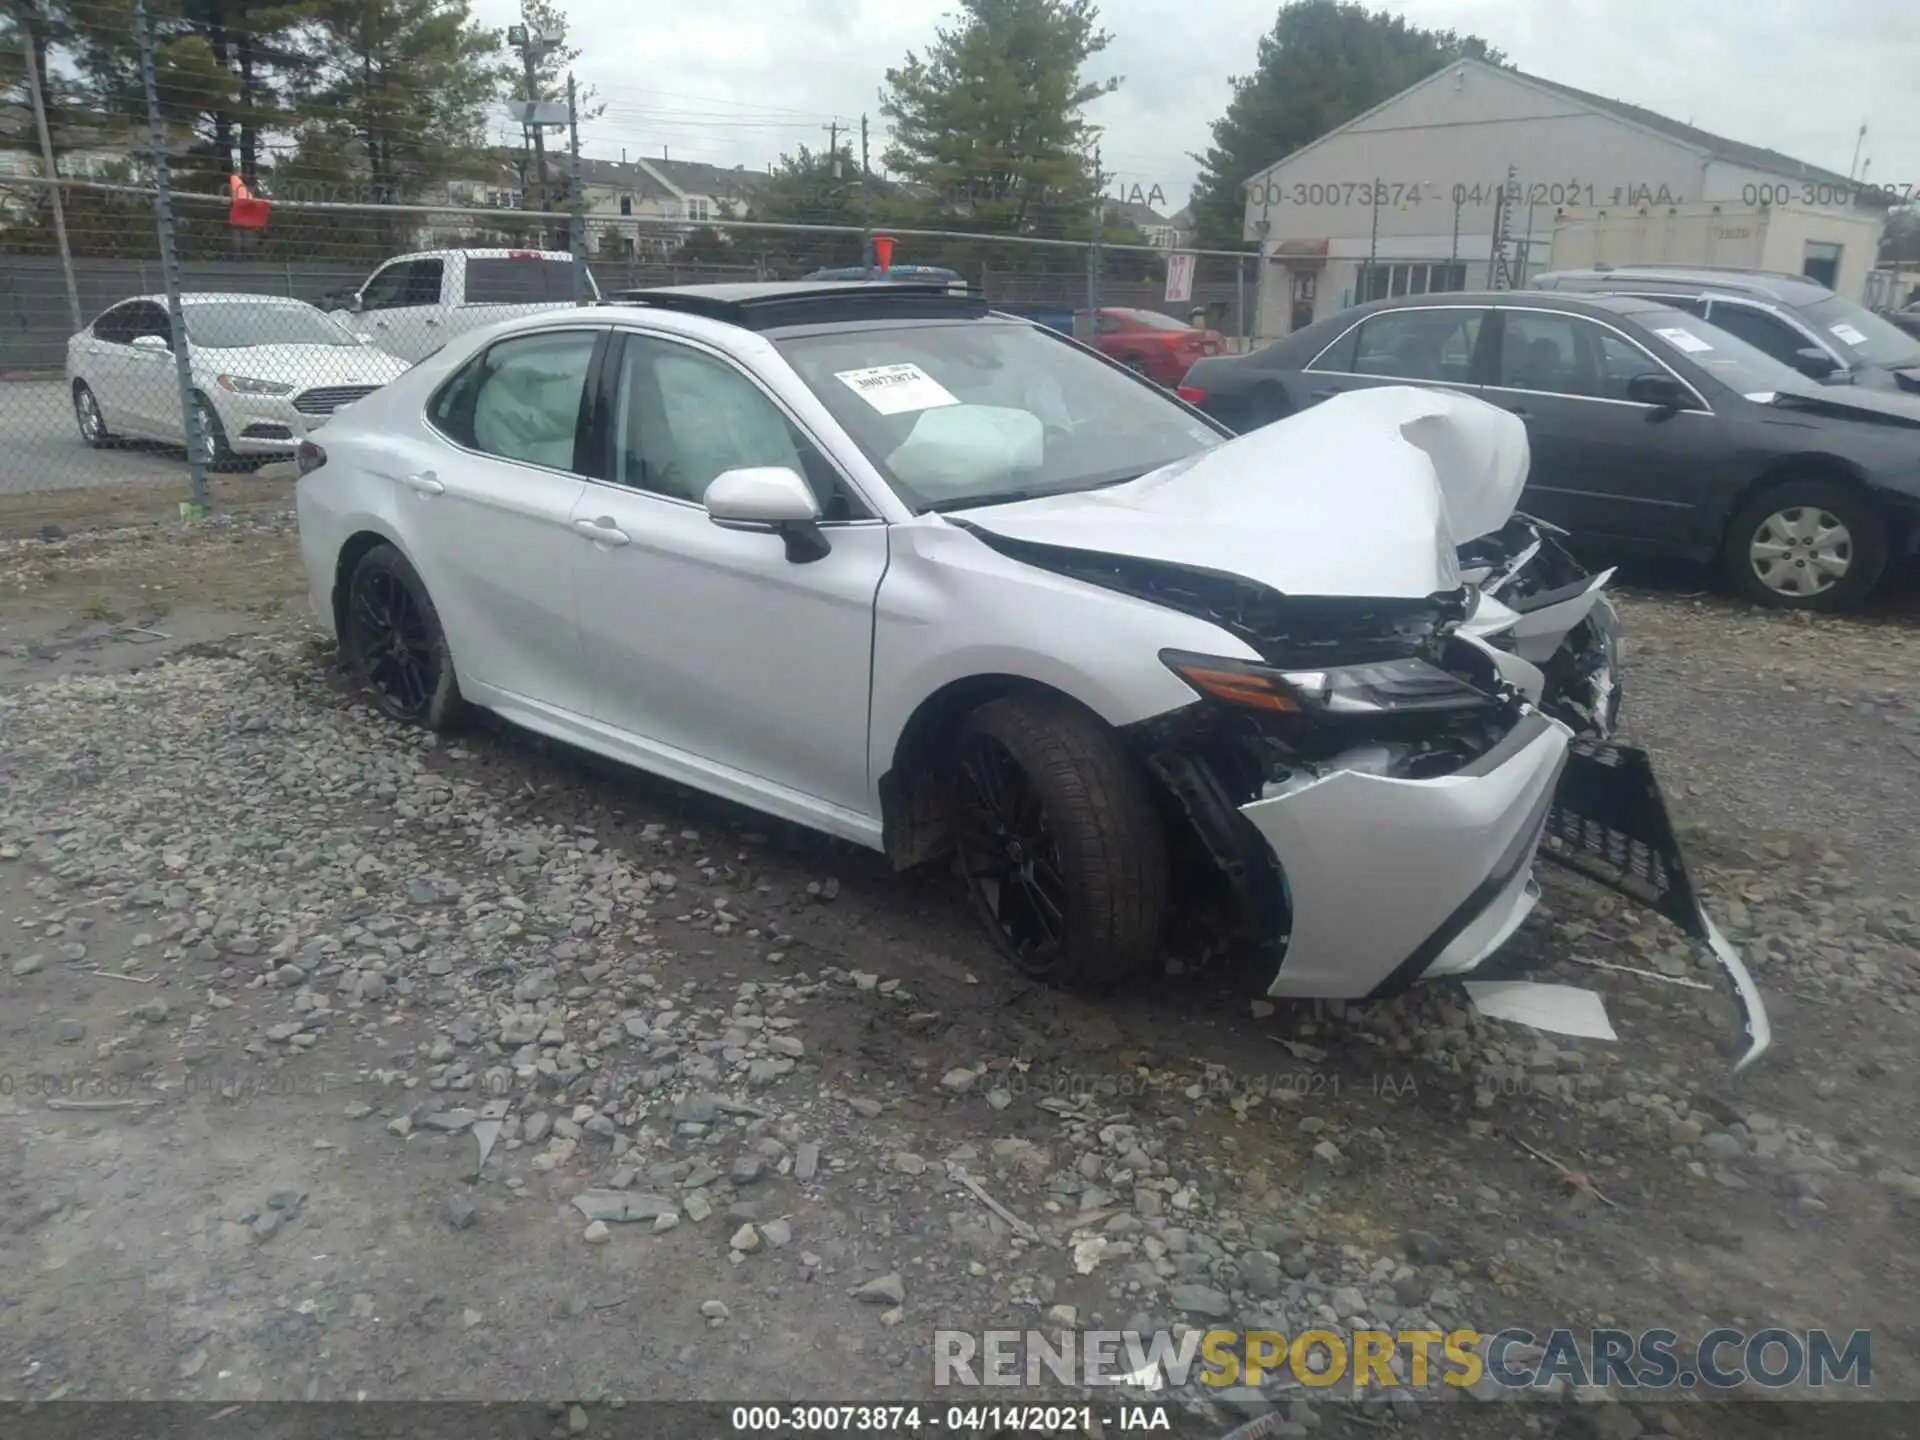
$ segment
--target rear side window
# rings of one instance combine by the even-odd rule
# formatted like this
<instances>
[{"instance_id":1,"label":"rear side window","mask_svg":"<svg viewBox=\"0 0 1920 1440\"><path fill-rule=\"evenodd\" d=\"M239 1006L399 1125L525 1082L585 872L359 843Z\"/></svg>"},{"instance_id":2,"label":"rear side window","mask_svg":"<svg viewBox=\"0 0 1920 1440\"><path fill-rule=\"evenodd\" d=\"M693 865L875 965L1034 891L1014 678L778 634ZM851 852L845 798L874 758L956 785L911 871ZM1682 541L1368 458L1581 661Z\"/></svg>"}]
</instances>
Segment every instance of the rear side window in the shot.
<instances>
[{"instance_id":1,"label":"rear side window","mask_svg":"<svg viewBox=\"0 0 1920 1440\"><path fill-rule=\"evenodd\" d=\"M477 305L565 304L574 300L574 261L533 257L469 259L466 266L466 302Z\"/></svg>"},{"instance_id":2,"label":"rear side window","mask_svg":"<svg viewBox=\"0 0 1920 1440\"><path fill-rule=\"evenodd\" d=\"M1468 383L1471 377L1471 364L1484 311L1461 309L1392 311L1368 318L1361 326L1353 371L1358 374L1407 379Z\"/></svg>"},{"instance_id":3,"label":"rear side window","mask_svg":"<svg viewBox=\"0 0 1920 1440\"><path fill-rule=\"evenodd\" d=\"M430 422L457 444L501 459L572 471L586 378L596 343L604 332L597 330L570 330L519 336L494 344L467 364L444 385L429 406Z\"/></svg>"}]
</instances>

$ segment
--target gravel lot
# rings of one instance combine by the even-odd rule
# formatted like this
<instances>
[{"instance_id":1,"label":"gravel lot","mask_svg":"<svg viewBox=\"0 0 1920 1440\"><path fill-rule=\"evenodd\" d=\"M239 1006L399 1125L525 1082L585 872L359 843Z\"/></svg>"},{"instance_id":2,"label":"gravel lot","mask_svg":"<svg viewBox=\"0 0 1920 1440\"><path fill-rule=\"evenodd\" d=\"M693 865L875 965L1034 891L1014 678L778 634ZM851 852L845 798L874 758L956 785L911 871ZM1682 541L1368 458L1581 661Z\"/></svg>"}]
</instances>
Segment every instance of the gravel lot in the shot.
<instances>
[{"instance_id":1,"label":"gravel lot","mask_svg":"<svg viewBox=\"0 0 1920 1440\"><path fill-rule=\"evenodd\" d=\"M873 857L492 726L441 744L379 721L303 625L289 517L270 509L189 529L161 525L0 541L0 1199L0 1399L554 1398L560 1427L609 1425L617 1399L930 1398L934 1327L1333 1326L1460 1327L1872 1328L1875 1395L1920 1396L1919 1136L1914 1132L1920 656L1912 614L1806 623L1667 594L1626 598L1630 724L1652 747L1715 914L1752 962L1774 1012L1776 1050L1736 1083L1715 1044L1734 1024L1718 993L1580 962L1711 980L1675 932L1555 875L1509 966L1604 992L1621 1042L1563 1041L1482 1019L1450 990L1371 1007L1254 1005L1180 953L1147 992L1097 1004L1022 985L998 966L945 876L890 877ZM1174 1396L1206 1435L1277 1403L1295 1435L1757 1433L1762 1421L1705 1404L1557 1393L1523 1411L1458 1391L1344 1401L1335 1389Z\"/></svg>"}]
</instances>

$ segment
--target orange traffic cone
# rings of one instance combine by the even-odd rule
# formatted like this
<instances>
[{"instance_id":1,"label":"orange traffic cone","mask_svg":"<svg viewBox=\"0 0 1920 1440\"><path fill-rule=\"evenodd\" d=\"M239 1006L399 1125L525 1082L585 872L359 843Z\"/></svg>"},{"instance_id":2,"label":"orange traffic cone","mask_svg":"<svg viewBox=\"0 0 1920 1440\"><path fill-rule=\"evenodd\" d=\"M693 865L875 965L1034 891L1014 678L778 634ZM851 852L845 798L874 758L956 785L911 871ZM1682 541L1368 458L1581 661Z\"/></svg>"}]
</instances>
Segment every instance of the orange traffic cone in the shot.
<instances>
[{"instance_id":1,"label":"orange traffic cone","mask_svg":"<svg viewBox=\"0 0 1920 1440\"><path fill-rule=\"evenodd\" d=\"M236 228L263 229L268 225L271 209L270 202L253 197L238 174L230 176L230 224Z\"/></svg>"},{"instance_id":2,"label":"orange traffic cone","mask_svg":"<svg viewBox=\"0 0 1920 1440\"><path fill-rule=\"evenodd\" d=\"M883 235L875 235L872 240L876 265L883 278L890 269L895 242L894 237Z\"/></svg>"}]
</instances>

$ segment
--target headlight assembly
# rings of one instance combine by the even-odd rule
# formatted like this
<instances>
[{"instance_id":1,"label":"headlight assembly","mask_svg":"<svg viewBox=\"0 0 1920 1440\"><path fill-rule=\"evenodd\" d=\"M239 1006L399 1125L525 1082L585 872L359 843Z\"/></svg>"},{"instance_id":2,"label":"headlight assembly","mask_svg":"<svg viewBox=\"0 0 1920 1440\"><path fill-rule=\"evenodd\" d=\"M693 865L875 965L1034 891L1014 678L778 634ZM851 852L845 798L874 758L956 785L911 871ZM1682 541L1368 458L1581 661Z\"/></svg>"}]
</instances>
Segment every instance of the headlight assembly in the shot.
<instances>
[{"instance_id":1,"label":"headlight assembly","mask_svg":"<svg viewBox=\"0 0 1920 1440\"><path fill-rule=\"evenodd\" d=\"M282 396L292 393L295 387L291 384L231 374L216 375L216 383L222 388L234 393L259 396Z\"/></svg>"},{"instance_id":2,"label":"headlight assembly","mask_svg":"<svg viewBox=\"0 0 1920 1440\"><path fill-rule=\"evenodd\" d=\"M1228 704L1266 711L1338 719L1481 709L1493 705L1496 698L1424 659L1406 658L1304 669L1282 669L1254 662L1164 650L1161 661L1201 694Z\"/></svg>"}]
</instances>

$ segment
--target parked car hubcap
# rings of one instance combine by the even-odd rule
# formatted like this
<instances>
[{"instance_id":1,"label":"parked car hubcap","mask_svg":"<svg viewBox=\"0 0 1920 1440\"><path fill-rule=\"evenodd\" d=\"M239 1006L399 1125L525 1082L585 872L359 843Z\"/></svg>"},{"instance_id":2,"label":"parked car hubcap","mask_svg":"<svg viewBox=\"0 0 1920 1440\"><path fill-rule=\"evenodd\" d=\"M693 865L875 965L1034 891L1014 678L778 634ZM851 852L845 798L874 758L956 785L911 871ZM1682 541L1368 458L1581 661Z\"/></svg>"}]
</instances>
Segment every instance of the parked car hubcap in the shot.
<instances>
[{"instance_id":1,"label":"parked car hubcap","mask_svg":"<svg viewBox=\"0 0 1920 1440\"><path fill-rule=\"evenodd\" d=\"M961 756L962 802L965 813L959 847L968 882L1017 959L1029 969L1041 970L1053 962L1065 935L1068 903L1065 876L1040 797L1013 756L990 738L976 737Z\"/></svg>"},{"instance_id":2,"label":"parked car hubcap","mask_svg":"<svg viewBox=\"0 0 1920 1440\"><path fill-rule=\"evenodd\" d=\"M1750 544L1750 561L1759 580L1770 589L1787 596L1802 597L1820 594L1838 584L1851 568L1854 552L1853 539L1846 525L1832 513L1813 506L1794 506L1775 512L1759 526Z\"/></svg>"},{"instance_id":3,"label":"parked car hubcap","mask_svg":"<svg viewBox=\"0 0 1920 1440\"><path fill-rule=\"evenodd\" d=\"M76 392L74 401L78 423L84 439L91 441L99 440L104 432L104 423L96 401L90 390L82 389Z\"/></svg>"},{"instance_id":4,"label":"parked car hubcap","mask_svg":"<svg viewBox=\"0 0 1920 1440\"><path fill-rule=\"evenodd\" d=\"M354 577L350 609L354 649L365 677L390 712L406 718L425 711L438 685L438 661L422 608L406 585L390 573L379 571Z\"/></svg>"}]
</instances>

